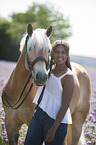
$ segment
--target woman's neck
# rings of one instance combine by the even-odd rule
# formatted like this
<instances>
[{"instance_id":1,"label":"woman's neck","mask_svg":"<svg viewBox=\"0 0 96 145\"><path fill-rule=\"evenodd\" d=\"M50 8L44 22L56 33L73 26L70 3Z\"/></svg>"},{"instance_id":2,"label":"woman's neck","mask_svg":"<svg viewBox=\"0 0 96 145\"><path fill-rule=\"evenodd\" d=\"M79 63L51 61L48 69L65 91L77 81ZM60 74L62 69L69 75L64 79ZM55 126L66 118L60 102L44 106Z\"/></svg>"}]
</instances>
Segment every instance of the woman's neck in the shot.
<instances>
[{"instance_id":1,"label":"woman's neck","mask_svg":"<svg viewBox=\"0 0 96 145\"><path fill-rule=\"evenodd\" d=\"M64 65L56 65L52 72L53 72L54 75L58 76L63 74L67 72L68 71L68 67L67 66L63 64Z\"/></svg>"},{"instance_id":2,"label":"woman's neck","mask_svg":"<svg viewBox=\"0 0 96 145\"><path fill-rule=\"evenodd\" d=\"M63 64L59 65L61 64L57 65L56 64L55 70L59 71L57 72L62 71L67 71L68 68L67 67L65 64L61 65Z\"/></svg>"}]
</instances>

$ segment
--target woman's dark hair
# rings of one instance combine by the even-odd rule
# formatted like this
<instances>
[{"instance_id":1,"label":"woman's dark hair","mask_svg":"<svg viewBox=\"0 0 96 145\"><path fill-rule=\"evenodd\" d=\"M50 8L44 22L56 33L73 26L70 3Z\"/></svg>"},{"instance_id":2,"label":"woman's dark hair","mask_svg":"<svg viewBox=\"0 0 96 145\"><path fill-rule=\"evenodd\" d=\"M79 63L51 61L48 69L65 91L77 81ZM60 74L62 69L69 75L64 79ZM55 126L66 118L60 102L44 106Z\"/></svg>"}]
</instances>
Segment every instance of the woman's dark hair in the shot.
<instances>
[{"instance_id":1,"label":"woman's dark hair","mask_svg":"<svg viewBox=\"0 0 96 145\"><path fill-rule=\"evenodd\" d=\"M68 43L64 42L66 41L60 40L56 40L52 45L52 51L54 52L57 47L57 46L62 45L64 48L68 57L65 63L67 67L71 70L72 70L70 59L69 52L69 47ZM51 55L51 57L52 57L52 56ZM50 65L50 67L51 67L51 66Z\"/></svg>"}]
</instances>

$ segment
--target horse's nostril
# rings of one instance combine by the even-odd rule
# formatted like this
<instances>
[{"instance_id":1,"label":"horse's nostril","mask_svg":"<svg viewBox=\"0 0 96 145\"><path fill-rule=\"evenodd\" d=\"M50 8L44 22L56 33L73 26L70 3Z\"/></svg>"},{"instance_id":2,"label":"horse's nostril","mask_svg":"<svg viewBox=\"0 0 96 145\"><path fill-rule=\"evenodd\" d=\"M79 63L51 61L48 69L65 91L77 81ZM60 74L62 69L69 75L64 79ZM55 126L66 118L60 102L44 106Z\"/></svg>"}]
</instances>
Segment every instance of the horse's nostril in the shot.
<instances>
[{"instance_id":1,"label":"horse's nostril","mask_svg":"<svg viewBox=\"0 0 96 145\"><path fill-rule=\"evenodd\" d=\"M36 79L39 81L44 81L44 83L47 79L47 75L45 74L43 74L38 72L36 76Z\"/></svg>"},{"instance_id":2,"label":"horse's nostril","mask_svg":"<svg viewBox=\"0 0 96 145\"><path fill-rule=\"evenodd\" d=\"M37 74L36 77L37 81L39 78L39 74Z\"/></svg>"},{"instance_id":3,"label":"horse's nostril","mask_svg":"<svg viewBox=\"0 0 96 145\"><path fill-rule=\"evenodd\" d=\"M38 74L37 72L36 79L39 80L45 79L44 78L44 76L39 72Z\"/></svg>"},{"instance_id":4,"label":"horse's nostril","mask_svg":"<svg viewBox=\"0 0 96 145\"><path fill-rule=\"evenodd\" d=\"M42 80L43 77L41 73L39 71L36 76L37 81L38 80Z\"/></svg>"}]
</instances>

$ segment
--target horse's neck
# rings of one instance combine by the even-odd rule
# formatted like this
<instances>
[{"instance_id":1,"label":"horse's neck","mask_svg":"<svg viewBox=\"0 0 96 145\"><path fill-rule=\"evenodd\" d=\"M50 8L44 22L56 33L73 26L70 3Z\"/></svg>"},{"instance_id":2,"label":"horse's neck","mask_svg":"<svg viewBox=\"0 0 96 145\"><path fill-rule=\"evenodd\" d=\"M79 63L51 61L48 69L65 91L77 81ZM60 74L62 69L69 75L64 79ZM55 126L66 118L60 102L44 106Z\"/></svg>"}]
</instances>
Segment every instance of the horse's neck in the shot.
<instances>
[{"instance_id":1,"label":"horse's neck","mask_svg":"<svg viewBox=\"0 0 96 145\"><path fill-rule=\"evenodd\" d=\"M29 71L25 69L24 64L25 50L25 48L24 48L20 56L16 66L11 75L5 87L5 90L7 94L13 96L11 95L15 95L15 96L20 94L24 86L28 79L29 75Z\"/></svg>"}]
</instances>

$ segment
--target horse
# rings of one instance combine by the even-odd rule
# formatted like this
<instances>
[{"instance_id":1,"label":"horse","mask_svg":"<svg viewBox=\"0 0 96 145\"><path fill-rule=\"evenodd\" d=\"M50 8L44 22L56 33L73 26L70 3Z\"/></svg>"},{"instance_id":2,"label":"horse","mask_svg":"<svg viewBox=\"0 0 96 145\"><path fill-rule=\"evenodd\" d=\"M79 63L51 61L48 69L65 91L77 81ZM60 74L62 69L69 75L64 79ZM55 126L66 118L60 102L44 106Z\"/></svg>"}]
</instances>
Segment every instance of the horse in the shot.
<instances>
[{"instance_id":1,"label":"horse","mask_svg":"<svg viewBox=\"0 0 96 145\"><path fill-rule=\"evenodd\" d=\"M9 144L10 145L18 145L18 141L19 131L21 127L25 122L28 126L29 125L36 106L36 104L32 103L33 100L39 86L44 84L47 80L48 76L48 70L47 72L48 64L46 60L48 60L48 50L50 50L50 43L49 38L52 32L52 26L49 26L46 30L42 30L42 32L40 28L40 32L39 34L39 30L33 31L33 29L32 24L28 24L27 27L27 36L22 38L21 43L21 48L22 52L15 68L12 73L3 90L2 99L3 105L5 112L5 125L6 127ZM82 128L90 108L90 104L91 88L89 75L83 67L77 63L71 62L72 67L72 71L74 75L74 77L75 85L73 94L69 108L70 107L72 118L72 125L68 125L68 129L66 138L64 142L64 145L85 145L85 143L83 143L81 139L82 133ZM26 99L24 98L24 102L22 104L22 98L21 101L21 105L20 105L16 107L19 101L18 102L14 104L19 97L22 92L25 97L28 92L28 94ZM33 84L33 86L31 90L30 87L32 84ZM25 91L20 91L24 88L27 88L23 90ZM36 83L32 83L33 80ZM6 106L5 102L6 102L8 106ZM28 85L25 83L28 82ZM28 76L32 76L31 78ZM8 102L10 102L9 106Z\"/></svg>"},{"instance_id":2,"label":"horse","mask_svg":"<svg viewBox=\"0 0 96 145\"><path fill-rule=\"evenodd\" d=\"M52 30L52 26L49 26L46 30L44 29L40 29L40 28L33 30L33 26L30 22L27 26L27 34L22 38L20 46L21 51L22 51L15 68L14 69L3 89L2 94L2 98L3 106L5 113L5 125L7 133L8 140L8 144L11 145L17 145L18 143L19 131L22 125L25 123L29 125L31 119L36 106L37 105L32 103L33 100L39 85L40 86L43 85L47 81L48 75L48 53L51 49L51 45L49 37L51 36Z\"/></svg>"}]
</instances>

